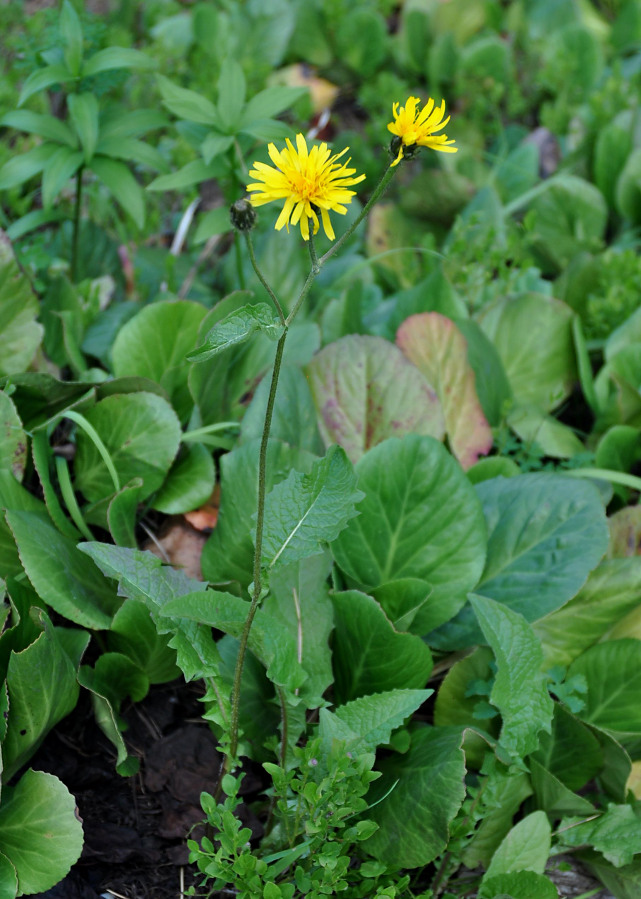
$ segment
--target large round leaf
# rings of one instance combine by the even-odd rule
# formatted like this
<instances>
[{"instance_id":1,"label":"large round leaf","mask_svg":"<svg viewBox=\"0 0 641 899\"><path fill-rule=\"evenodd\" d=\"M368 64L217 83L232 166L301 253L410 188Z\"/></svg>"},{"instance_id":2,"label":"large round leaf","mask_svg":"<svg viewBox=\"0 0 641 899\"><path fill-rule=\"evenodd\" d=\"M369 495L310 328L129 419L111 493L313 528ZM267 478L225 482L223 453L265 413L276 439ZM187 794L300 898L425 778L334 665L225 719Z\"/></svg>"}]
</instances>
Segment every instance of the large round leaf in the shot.
<instances>
[{"instance_id":1,"label":"large round leaf","mask_svg":"<svg viewBox=\"0 0 641 899\"><path fill-rule=\"evenodd\" d=\"M160 487L178 451L181 435L180 425L173 408L162 398L147 391L126 395L118 394L104 398L86 413L86 418L98 433L111 456L122 485L139 476L143 482L140 497L144 499ZM74 469L77 487L90 502L96 502L114 493L115 488L107 467L94 443L80 428L77 435L77 452Z\"/></svg>"},{"instance_id":2,"label":"large round leaf","mask_svg":"<svg viewBox=\"0 0 641 899\"><path fill-rule=\"evenodd\" d=\"M201 304L187 301L161 301L146 306L121 328L112 348L114 374L118 377L127 376L141 376L157 382L166 390L180 418L185 420L194 405L187 384L190 365L186 359L187 354L197 345L200 324L207 311Z\"/></svg>"},{"instance_id":3,"label":"large round leaf","mask_svg":"<svg viewBox=\"0 0 641 899\"><path fill-rule=\"evenodd\" d=\"M508 606L530 622L540 619L564 605L578 592L607 549L608 531L603 505L595 487L587 482L554 474L529 474L511 478L495 478L476 485L487 522L489 537L485 568L476 592ZM480 630L468 605L429 641L440 648L460 648L473 644L480 639Z\"/></svg>"},{"instance_id":4,"label":"large round leaf","mask_svg":"<svg viewBox=\"0 0 641 899\"><path fill-rule=\"evenodd\" d=\"M411 628L413 632L423 634L452 617L464 603L468 592L476 585L485 561L486 531L481 508L474 490L460 466L441 444L432 438L410 435L402 440L390 439L369 451L357 465L358 487L367 494L359 506L360 515L351 521L333 544L334 559L353 584L366 591L402 578L417 578L430 583L432 594L416 615Z\"/></svg>"},{"instance_id":5,"label":"large round leaf","mask_svg":"<svg viewBox=\"0 0 641 899\"><path fill-rule=\"evenodd\" d=\"M335 442L342 446L354 463L369 449L389 437L412 433L441 438L444 432L443 414L437 396L421 372L406 360L398 348L384 339L369 336L349 335L327 346L313 358L306 370L317 411L320 431L327 446Z\"/></svg>"},{"instance_id":6,"label":"large round leaf","mask_svg":"<svg viewBox=\"0 0 641 899\"><path fill-rule=\"evenodd\" d=\"M586 707L579 714L582 719L601 728L616 733L641 734L641 705L638 700L641 689L641 641L634 639L624 639L597 644L589 649L573 662L568 671L568 677L582 675L587 682Z\"/></svg>"},{"instance_id":7,"label":"large round leaf","mask_svg":"<svg viewBox=\"0 0 641 899\"><path fill-rule=\"evenodd\" d=\"M76 813L75 800L61 781L52 775L41 771L28 770L15 787L4 787L0 812L0 843L3 853L10 861L17 872L19 894L43 893L64 878L81 853L83 842L83 833L80 819Z\"/></svg>"},{"instance_id":8,"label":"large round leaf","mask_svg":"<svg viewBox=\"0 0 641 899\"><path fill-rule=\"evenodd\" d=\"M516 401L525 405L531 404L546 412L557 405L569 394L575 378L576 370L571 327L573 311L562 302L536 293L528 293L516 297L503 299L485 308L479 316L481 327L495 345L505 369Z\"/></svg>"}]
</instances>

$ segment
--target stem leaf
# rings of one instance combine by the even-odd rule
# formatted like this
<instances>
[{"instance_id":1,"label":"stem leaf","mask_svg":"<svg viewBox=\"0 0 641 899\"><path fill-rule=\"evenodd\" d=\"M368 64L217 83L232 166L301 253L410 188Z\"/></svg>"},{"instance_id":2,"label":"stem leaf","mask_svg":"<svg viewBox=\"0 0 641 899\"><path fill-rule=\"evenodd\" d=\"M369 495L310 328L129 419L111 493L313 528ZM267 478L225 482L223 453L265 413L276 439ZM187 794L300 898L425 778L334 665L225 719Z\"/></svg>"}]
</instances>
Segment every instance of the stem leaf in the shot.
<instances>
[{"instance_id":1,"label":"stem leaf","mask_svg":"<svg viewBox=\"0 0 641 899\"><path fill-rule=\"evenodd\" d=\"M265 568L271 569L280 564L291 563L318 553L323 543L329 543L337 537L349 520L358 514L354 506L365 496L356 487L356 475L343 449L334 445L328 451L325 457L314 464L307 475L293 470L286 480L277 485L267 497L262 557L262 563Z\"/></svg>"}]
</instances>

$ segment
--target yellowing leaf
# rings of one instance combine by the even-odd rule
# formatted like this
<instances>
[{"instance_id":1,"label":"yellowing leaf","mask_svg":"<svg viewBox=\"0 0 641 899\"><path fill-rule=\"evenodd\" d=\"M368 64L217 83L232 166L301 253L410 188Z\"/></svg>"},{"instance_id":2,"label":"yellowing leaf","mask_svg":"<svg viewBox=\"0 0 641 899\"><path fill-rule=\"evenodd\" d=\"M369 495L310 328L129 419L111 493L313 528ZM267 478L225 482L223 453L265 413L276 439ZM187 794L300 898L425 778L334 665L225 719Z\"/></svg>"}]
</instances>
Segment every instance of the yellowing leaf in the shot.
<instances>
[{"instance_id":1,"label":"yellowing leaf","mask_svg":"<svg viewBox=\"0 0 641 899\"><path fill-rule=\"evenodd\" d=\"M475 375L467 357L467 342L453 321L434 311L411 316L401 325L397 333L396 342L407 358L418 368L435 390L443 408L449 444L464 469L468 469L477 462L479 455L488 454L493 442L491 429L484 414L476 392Z\"/></svg>"}]
</instances>

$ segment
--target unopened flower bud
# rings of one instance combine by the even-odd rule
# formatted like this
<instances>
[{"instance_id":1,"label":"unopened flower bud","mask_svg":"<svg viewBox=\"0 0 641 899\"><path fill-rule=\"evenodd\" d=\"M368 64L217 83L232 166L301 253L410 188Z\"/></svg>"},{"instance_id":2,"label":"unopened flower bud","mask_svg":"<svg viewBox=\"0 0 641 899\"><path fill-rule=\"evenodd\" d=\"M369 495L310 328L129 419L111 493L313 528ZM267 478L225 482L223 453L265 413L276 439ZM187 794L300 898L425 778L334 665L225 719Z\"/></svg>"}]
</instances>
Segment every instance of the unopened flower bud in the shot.
<instances>
[{"instance_id":1,"label":"unopened flower bud","mask_svg":"<svg viewBox=\"0 0 641 899\"><path fill-rule=\"evenodd\" d=\"M230 219L233 227L239 231L244 232L252 230L255 225L257 217L257 213L248 199L239 199L232 204L230 208Z\"/></svg>"}]
</instances>

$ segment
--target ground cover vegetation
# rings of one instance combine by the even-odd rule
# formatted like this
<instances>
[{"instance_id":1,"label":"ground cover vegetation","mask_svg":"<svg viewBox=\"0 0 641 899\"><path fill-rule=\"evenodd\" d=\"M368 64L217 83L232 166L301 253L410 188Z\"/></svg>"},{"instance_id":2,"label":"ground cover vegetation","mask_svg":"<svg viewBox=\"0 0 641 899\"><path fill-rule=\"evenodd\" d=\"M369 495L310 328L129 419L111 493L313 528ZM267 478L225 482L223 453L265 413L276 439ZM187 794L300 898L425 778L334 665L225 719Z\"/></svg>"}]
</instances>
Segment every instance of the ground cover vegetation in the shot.
<instances>
[{"instance_id":1,"label":"ground cover vegetation","mask_svg":"<svg viewBox=\"0 0 641 899\"><path fill-rule=\"evenodd\" d=\"M0 897L46 892L64 877L82 854L83 830L73 796L60 779L29 763L85 695L113 750L113 766L123 778L135 776L140 761L126 739L126 708L177 677L201 685L201 716L216 736L224 762L201 799L206 830L188 839L197 895L298 899L304 896L553 899L558 893L549 864L572 854L618 899L634 899L641 889L641 477L641 117L641 4L636 0L448 0L248 0L117 2L99 11L68 1L35 12L18 3L0 8L3 49L0 88L0 711ZM201 554L202 581L142 548L159 542L164 523L201 510L210 531ZM262 786L249 795L242 786L249 770L262 772Z\"/></svg>"}]
</instances>

